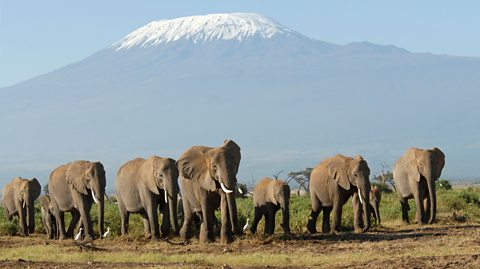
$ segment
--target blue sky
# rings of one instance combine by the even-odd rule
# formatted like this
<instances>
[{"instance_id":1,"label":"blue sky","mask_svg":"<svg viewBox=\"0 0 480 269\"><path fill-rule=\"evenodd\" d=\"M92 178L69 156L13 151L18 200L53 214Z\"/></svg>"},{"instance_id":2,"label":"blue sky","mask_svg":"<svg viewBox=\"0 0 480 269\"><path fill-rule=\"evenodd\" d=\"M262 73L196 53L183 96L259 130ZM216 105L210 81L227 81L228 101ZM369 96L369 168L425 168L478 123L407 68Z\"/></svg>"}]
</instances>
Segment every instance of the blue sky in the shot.
<instances>
[{"instance_id":1,"label":"blue sky","mask_svg":"<svg viewBox=\"0 0 480 269\"><path fill-rule=\"evenodd\" d=\"M107 46L137 28L153 20L192 15L226 12L251 12L266 15L287 26L315 39L340 44L344 44L354 41L368 41L380 44L392 44L416 52L429 52L440 54L471 56L480 57L480 1L474 1L389 1L298 1L259 0L225 1L212 0L206 1L74 1L0 1L0 87L11 85L82 59L98 50Z\"/></svg>"}]
</instances>

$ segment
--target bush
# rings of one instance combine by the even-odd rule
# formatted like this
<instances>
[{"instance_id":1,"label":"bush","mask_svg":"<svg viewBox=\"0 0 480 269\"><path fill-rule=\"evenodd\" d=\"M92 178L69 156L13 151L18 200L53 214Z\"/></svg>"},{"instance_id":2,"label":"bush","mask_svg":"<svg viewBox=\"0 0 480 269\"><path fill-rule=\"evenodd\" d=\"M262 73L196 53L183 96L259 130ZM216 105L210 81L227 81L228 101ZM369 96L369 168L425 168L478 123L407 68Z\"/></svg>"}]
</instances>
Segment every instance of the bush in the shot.
<instances>
[{"instance_id":1,"label":"bush","mask_svg":"<svg viewBox=\"0 0 480 269\"><path fill-rule=\"evenodd\" d=\"M448 180L441 179L439 180L435 183L436 185L436 189L452 190L450 189L452 189L452 185L450 184Z\"/></svg>"},{"instance_id":2,"label":"bush","mask_svg":"<svg viewBox=\"0 0 480 269\"><path fill-rule=\"evenodd\" d=\"M383 193L392 193L393 191L389 185L385 183L377 182L373 183L371 183L372 188L376 187Z\"/></svg>"}]
</instances>

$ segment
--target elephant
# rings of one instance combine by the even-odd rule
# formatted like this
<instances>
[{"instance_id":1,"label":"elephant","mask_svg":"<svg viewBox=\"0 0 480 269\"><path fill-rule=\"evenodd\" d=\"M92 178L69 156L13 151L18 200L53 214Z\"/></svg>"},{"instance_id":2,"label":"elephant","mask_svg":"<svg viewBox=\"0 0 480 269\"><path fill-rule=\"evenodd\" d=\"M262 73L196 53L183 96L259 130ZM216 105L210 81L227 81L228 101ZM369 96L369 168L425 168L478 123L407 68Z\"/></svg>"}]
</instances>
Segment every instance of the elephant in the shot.
<instances>
[{"instance_id":1,"label":"elephant","mask_svg":"<svg viewBox=\"0 0 480 269\"><path fill-rule=\"evenodd\" d=\"M42 222L44 226L47 233L47 236L51 239L56 239L57 237L57 231L56 220L53 212L53 208L51 204L51 200L49 195L44 195L39 198L39 199L41 206Z\"/></svg>"},{"instance_id":2,"label":"elephant","mask_svg":"<svg viewBox=\"0 0 480 269\"><path fill-rule=\"evenodd\" d=\"M381 225L381 221L379 207L381 200L381 192L379 188L375 187L371 189L370 196L370 202L369 200L370 207L370 211L372 216L374 217L376 225Z\"/></svg>"},{"instance_id":3,"label":"elephant","mask_svg":"<svg viewBox=\"0 0 480 269\"><path fill-rule=\"evenodd\" d=\"M352 200L354 216L354 228L356 233L366 232L370 227L370 208L368 203L370 194L371 187L369 179L370 170L366 161L360 156L350 157L339 154L324 160L312 170L310 181L311 214L308 223L307 228L310 233L316 233L316 221L320 212L323 210L323 219L322 232L326 233L330 231L331 233L339 232L341 228L342 207L352 195ZM333 209L333 226L330 230L330 214ZM365 223L362 222L365 218Z\"/></svg>"},{"instance_id":4,"label":"elephant","mask_svg":"<svg viewBox=\"0 0 480 269\"><path fill-rule=\"evenodd\" d=\"M95 239L90 212L93 202L98 203L98 224L101 239L104 233L104 206L106 179L103 165L99 162L93 162L82 160L78 161L74 161L56 168L50 175L48 187L54 214L57 222L58 236L60 240L67 238L72 238L75 227L81 218L80 226L85 227L85 240L91 240ZM67 233L65 230L64 212L71 212L72 218Z\"/></svg>"},{"instance_id":5,"label":"elephant","mask_svg":"<svg viewBox=\"0 0 480 269\"><path fill-rule=\"evenodd\" d=\"M399 198L402 210L402 218L405 223L409 223L408 216L408 199L414 198L416 207L416 215L415 219L418 224L432 223L435 221L436 209L436 196L435 183L440 177L445 164L445 155L440 149L435 147L431 149L421 149L413 147L406 151L402 157L395 162L393 172L394 182Z\"/></svg>"},{"instance_id":6,"label":"elephant","mask_svg":"<svg viewBox=\"0 0 480 269\"><path fill-rule=\"evenodd\" d=\"M41 190L41 186L37 179L33 178L30 180L19 177L14 179L3 188L3 206L6 219L12 220L13 216L18 216L20 221L21 233L23 236L27 236L35 231L35 212L34 201L39 197Z\"/></svg>"},{"instance_id":7,"label":"elephant","mask_svg":"<svg viewBox=\"0 0 480 269\"><path fill-rule=\"evenodd\" d=\"M282 181L277 179L273 179L266 177L261 180L255 187L253 196L254 212L254 219L250 230L252 234L256 234L257 226L262 217L265 216L265 224L264 235L273 235L275 228L275 215L278 210L282 208L282 214L283 220L281 226L283 228L285 236L290 234L289 217L289 211L290 189L289 185Z\"/></svg>"},{"instance_id":8,"label":"elephant","mask_svg":"<svg viewBox=\"0 0 480 269\"><path fill-rule=\"evenodd\" d=\"M220 207L221 215L221 221L220 240L222 244L229 243L233 240L233 235L243 235L242 231L238 225L236 200L235 199L235 189L237 181L236 175L238 171L241 157L240 148L233 140L225 140L223 145L216 147L194 146L186 150L181 156L177 162L180 178L184 217L183 225L180 231L180 235L182 239L186 240L192 237L192 226L194 221L197 217L201 220L199 239L200 243L206 243L214 241L215 237L213 233L214 219L214 211Z\"/></svg>"},{"instance_id":9,"label":"elephant","mask_svg":"<svg viewBox=\"0 0 480 269\"><path fill-rule=\"evenodd\" d=\"M157 208L160 207L163 217L161 230L163 238L168 236L172 226L175 234L179 233L177 205L179 189L178 182L178 171L175 160L168 158L162 158L157 156L153 156L147 159L139 158L126 162L118 171L115 184L117 196L117 200L121 218L121 234L125 236L128 232L129 213L140 213L143 219L145 231L145 237L156 241L160 236L159 230L158 213Z\"/></svg>"}]
</instances>

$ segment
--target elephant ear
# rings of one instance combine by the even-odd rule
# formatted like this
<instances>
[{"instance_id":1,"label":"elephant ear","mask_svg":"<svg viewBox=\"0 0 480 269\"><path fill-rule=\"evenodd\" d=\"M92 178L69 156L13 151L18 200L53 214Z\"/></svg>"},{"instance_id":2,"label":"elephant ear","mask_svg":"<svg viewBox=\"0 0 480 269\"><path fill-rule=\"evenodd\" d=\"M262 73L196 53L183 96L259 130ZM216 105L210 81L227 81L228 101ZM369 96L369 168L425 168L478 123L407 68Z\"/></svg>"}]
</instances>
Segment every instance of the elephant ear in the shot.
<instances>
[{"instance_id":1,"label":"elephant ear","mask_svg":"<svg viewBox=\"0 0 480 269\"><path fill-rule=\"evenodd\" d=\"M436 157L437 166L436 169L436 179L438 180L440 177L445 164L445 156L444 154L439 148L435 147L431 150L435 153Z\"/></svg>"},{"instance_id":2,"label":"elephant ear","mask_svg":"<svg viewBox=\"0 0 480 269\"><path fill-rule=\"evenodd\" d=\"M406 168L408 172L409 177L413 178L415 181L419 182L421 178L421 173L420 175L419 168L417 162L417 153L421 150L419 149L414 148L412 156L407 156L407 166Z\"/></svg>"},{"instance_id":3,"label":"elephant ear","mask_svg":"<svg viewBox=\"0 0 480 269\"><path fill-rule=\"evenodd\" d=\"M29 187L31 191L31 196L33 200L36 200L39 196L41 192L41 186L37 179L35 178L34 178L29 181Z\"/></svg>"},{"instance_id":4,"label":"elephant ear","mask_svg":"<svg viewBox=\"0 0 480 269\"><path fill-rule=\"evenodd\" d=\"M343 157L337 155L330 160L327 165L327 169L328 173L330 176L332 178L336 181L339 186L346 190L350 190L350 183L347 172L348 168L348 164L346 162L345 158L341 158Z\"/></svg>"},{"instance_id":5,"label":"elephant ear","mask_svg":"<svg viewBox=\"0 0 480 269\"><path fill-rule=\"evenodd\" d=\"M75 190L85 195L88 195L85 179L85 174L91 172L91 171L85 169L86 167L85 162L74 162L69 164L66 173L66 179L68 184L72 186Z\"/></svg>"},{"instance_id":6,"label":"elephant ear","mask_svg":"<svg viewBox=\"0 0 480 269\"><path fill-rule=\"evenodd\" d=\"M186 179L194 180L200 184L202 188L212 191L216 190L216 186L215 182L211 177L209 172L208 163L208 158L207 154L209 150L213 150L210 148L197 146L189 149L181 156L177 162L177 164L180 176Z\"/></svg>"},{"instance_id":7,"label":"elephant ear","mask_svg":"<svg viewBox=\"0 0 480 269\"><path fill-rule=\"evenodd\" d=\"M155 158L151 157L142 164L139 169L140 169L142 175L141 175L143 179L145 184L150 191L158 195L160 194L158 187L160 186L156 176L155 177L154 159Z\"/></svg>"}]
</instances>

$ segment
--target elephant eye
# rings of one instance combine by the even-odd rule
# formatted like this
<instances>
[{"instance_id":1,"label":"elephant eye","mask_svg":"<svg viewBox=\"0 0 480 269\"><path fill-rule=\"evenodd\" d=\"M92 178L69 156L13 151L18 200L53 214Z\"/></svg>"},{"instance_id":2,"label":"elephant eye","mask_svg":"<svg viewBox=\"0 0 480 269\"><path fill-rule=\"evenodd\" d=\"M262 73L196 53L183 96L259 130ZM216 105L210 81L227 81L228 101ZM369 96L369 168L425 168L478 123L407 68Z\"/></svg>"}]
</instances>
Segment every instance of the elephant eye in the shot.
<instances>
[{"instance_id":1,"label":"elephant eye","mask_svg":"<svg viewBox=\"0 0 480 269\"><path fill-rule=\"evenodd\" d=\"M163 174L159 174L159 178L163 178Z\"/></svg>"},{"instance_id":2,"label":"elephant eye","mask_svg":"<svg viewBox=\"0 0 480 269\"><path fill-rule=\"evenodd\" d=\"M215 172L217 169L217 165L216 164L212 164L212 168Z\"/></svg>"}]
</instances>

